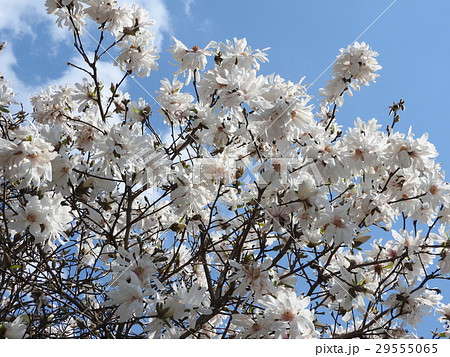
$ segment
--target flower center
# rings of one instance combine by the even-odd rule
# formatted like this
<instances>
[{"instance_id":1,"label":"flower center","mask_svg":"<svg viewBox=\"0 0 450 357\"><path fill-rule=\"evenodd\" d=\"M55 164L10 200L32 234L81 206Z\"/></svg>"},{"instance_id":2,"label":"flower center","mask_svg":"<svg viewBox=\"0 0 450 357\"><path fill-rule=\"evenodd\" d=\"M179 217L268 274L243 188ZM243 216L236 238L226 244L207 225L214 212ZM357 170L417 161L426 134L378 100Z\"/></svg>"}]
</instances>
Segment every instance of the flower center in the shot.
<instances>
[{"instance_id":1,"label":"flower center","mask_svg":"<svg viewBox=\"0 0 450 357\"><path fill-rule=\"evenodd\" d=\"M363 155L363 151L358 148L355 151L355 157L358 159L362 159Z\"/></svg>"},{"instance_id":2,"label":"flower center","mask_svg":"<svg viewBox=\"0 0 450 357\"><path fill-rule=\"evenodd\" d=\"M35 152L36 153L31 153L27 155L27 157L29 160L33 160L38 158L39 156L39 154Z\"/></svg>"},{"instance_id":3,"label":"flower center","mask_svg":"<svg viewBox=\"0 0 450 357\"><path fill-rule=\"evenodd\" d=\"M141 281L143 278L144 273L145 271L143 267L138 266L136 267L132 270Z\"/></svg>"},{"instance_id":4,"label":"flower center","mask_svg":"<svg viewBox=\"0 0 450 357\"><path fill-rule=\"evenodd\" d=\"M295 314L290 310L286 310L281 316L281 318L283 321L287 321L290 322L295 318Z\"/></svg>"},{"instance_id":5,"label":"flower center","mask_svg":"<svg viewBox=\"0 0 450 357\"><path fill-rule=\"evenodd\" d=\"M32 222L36 222L37 218L35 214L33 213L28 213L26 217L27 221Z\"/></svg>"},{"instance_id":6,"label":"flower center","mask_svg":"<svg viewBox=\"0 0 450 357\"><path fill-rule=\"evenodd\" d=\"M257 332L261 330L262 328L259 324L255 323L251 326L253 327L251 328L253 332Z\"/></svg>"},{"instance_id":7,"label":"flower center","mask_svg":"<svg viewBox=\"0 0 450 357\"><path fill-rule=\"evenodd\" d=\"M261 274L261 269L259 268L250 267L247 272L249 279L253 281L259 279Z\"/></svg>"},{"instance_id":8,"label":"flower center","mask_svg":"<svg viewBox=\"0 0 450 357\"><path fill-rule=\"evenodd\" d=\"M342 218L338 217L335 217L332 223L337 227L342 229L346 227L345 222Z\"/></svg>"},{"instance_id":9,"label":"flower center","mask_svg":"<svg viewBox=\"0 0 450 357\"><path fill-rule=\"evenodd\" d=\"M439 191L439 187L438 189L437 185L431 185L429 191L432 195L436 195Z\"/></svg>"}]
</instances>

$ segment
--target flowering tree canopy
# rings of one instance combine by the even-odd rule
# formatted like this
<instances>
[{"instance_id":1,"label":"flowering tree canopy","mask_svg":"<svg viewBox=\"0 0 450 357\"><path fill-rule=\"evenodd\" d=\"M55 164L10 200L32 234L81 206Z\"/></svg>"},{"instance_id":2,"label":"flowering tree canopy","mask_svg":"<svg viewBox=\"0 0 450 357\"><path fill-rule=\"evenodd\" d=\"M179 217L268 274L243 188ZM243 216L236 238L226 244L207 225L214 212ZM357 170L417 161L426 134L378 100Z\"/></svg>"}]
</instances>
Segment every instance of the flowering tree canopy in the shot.
<instances>
[{"instance_id":1,"label":"flowering tree canopy","mask_svg":"<svg viewBox=\"0 0 450 357\"><path fill-rule=\"evenodd\" d=\"M425 134L418 138L410 131L406 134L393 130L405 106L403 99L390 105L390 122L357 119L347 131L338 124L337 115L346 97L377 80L377 53L364 43L354 43L338 54L329 83L318 93L322 99L318 108L313 107L307 84L290 82L277 75L259 75L260 64L268 60L265 50L252 50L244 38L210 43L204 48L190 48L175 38L170 51L178 67L172 79L163 79L156 93L158 109L120 89L127 78L146 77L159 68L151 15L136 5L120 7L110 0L46 0L46 11L56 17L57 24L73 33L74 45L85 65L67 64L79 69L80 79L75 85L53 86L30 96L32 113L20 109L8 81L0 76L0 170L2 174L0 209L0 336L10 338L139 338L346 338L415 337L424 316L436 313L443 327L426 337L450 337L450 304L434 284L450 277L450 262L448 225L450 221L450 187L436 158L438 153ZM97 66L109 56L124 74L118 83L102 83ZM92 48L86 47L85 34L95 34L98 43ZM165 123L167 135L157 135L158 120Z\"/></svg>"}]
</instances>

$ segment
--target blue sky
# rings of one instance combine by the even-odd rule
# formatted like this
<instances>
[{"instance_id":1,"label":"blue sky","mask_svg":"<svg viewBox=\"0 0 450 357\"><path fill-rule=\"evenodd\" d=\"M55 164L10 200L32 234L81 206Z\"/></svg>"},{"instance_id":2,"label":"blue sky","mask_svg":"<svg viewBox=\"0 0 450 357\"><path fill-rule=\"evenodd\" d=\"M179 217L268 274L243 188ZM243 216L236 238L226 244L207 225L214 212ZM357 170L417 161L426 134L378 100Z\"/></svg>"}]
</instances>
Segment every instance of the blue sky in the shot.
<instances>
[{"instance_id":1,"label":"blue sky","mask_svg":"<svg viewBox=\"0 0 450 357\"><path fill-rule=\"evenodd\" d=\"M450 132L449 117L450 73L448 62L450 55L450 23L447 18L450 13L450 0L423 1L417 0L398 0L367 30L369 26L394 0L300 0L255 1L159 0L128 0L145 6L157 21L155 29L160 35L159 43L161 48L160 70L149 77L137 80L152 96L159 87L160 80L171 75L177 69L170 65L170 55L167 51L172 44L171 36L175 36L189 47L196 45L203 48L211 40L218 41L246 37L251 48L272 47L267 51L270 62L262 65L261 74L276 73L295 82L306 75L305 83L312 83L334 60L340 49L350 44L366 29L359 41L364 41L380 54L378 61L383 68L376 83L363 88L352 97L346 97L344 106L337 115L337 121L347 129L359 115L364 121L376 117L383 126L391 123L388 106L403 97L407 110L401 113L401 120L395 128L406 133L411 125L417 137L427 131L440 154L438 160L446 171L450 171L448 136ZM74 61L75 53L69 33L56 27L54 17L45 14L44 0L0 0L0 42L7 40L8 45L0 57L0 70L19 94L18 98L23 101L31 94L51 84L72 82L80 78L80 73L66 67L67 60ZM152 105L157 105L135 82L127 81L127 87L135 101L141 96ZM314 104L319 104L318 89L324 86L331 73L331 68L309 89ZM119 71L111 63L103 68L105 84L120 77Z\"/></svg>"}]
</instances>

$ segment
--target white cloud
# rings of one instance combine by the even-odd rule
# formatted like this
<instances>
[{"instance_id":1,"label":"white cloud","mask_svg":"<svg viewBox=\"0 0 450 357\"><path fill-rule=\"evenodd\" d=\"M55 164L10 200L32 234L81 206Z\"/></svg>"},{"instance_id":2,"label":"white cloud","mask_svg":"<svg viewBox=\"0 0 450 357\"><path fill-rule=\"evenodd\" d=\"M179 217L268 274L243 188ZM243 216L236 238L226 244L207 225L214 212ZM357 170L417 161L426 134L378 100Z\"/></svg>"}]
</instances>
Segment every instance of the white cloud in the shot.
<instances>
[{"instance_id":1,"label":"white cloud","mask_svg":"<svg viewBox=\"0 0 450 357\"><path fill-rule=\"evenodd\" d=\"M185 14L189 17L191 17L191 7L195 2L195 0L183 0L184 4L184 8Z\"/></svg>"},{"instance_id":2,"label":"white cloud","mask_svg":"<svg viewBox=\"0 0 450 357\"><path fill-rule=\"evenodd\" d=\"M123 73L120 68L116 66L111 62L100 61L98 64L98 76L104 83L106 88L109 88L110 82L118 82L123 77ZM54 85L70 83L73 84L79 82L81 82L83 77L90 78L87 74L71 66L69 66L61 75L59 78L50 80L43 85L44 88L50 85ZM80 67L86 67L86 65L80 57L76 57L72 59L71 58L70 62ZM88 55L91 59L93 57L93 53L88 53ZM122 85L121 87L123 90L125 86Z\"/></svg>"},{"instance_id":3,"label":"white cloud","mask_svg":"<svg viewBox=\"0 0 450 357\"><path fill-rule=\"evenodd\" d=\"M57 17L46 13L45 0L1 0L0 21L0 43L5 40L9 40L4 36L8 36L20 37L26 35L36 38L37 28L44 28L50 36L52 45L71 38L71 33L66 29L59 29L55 22ZM119 5L135 3L145 8L150 13L150 17L156 21L156 25L151 29L158 34L158 39L157 44L160 45L162 41L164 32L171 33L170 16L166 6L163 0L118 0Z\"/></svg>"},{"instance_id":4,"label":"white cloud","mask_svg":"<svg viewBox=\"0 0 450 357\"><path fill-rule=\"evenodd\" d=\"M32 0L17 0L13 1L9 0L10 1L2 1L0 5L1 6L0 17L0 34L6 32L11 33L15 36L28 35L34 36L33 28L37 25L49 21L49 17L46 14L45 8L42 1Z\"/></svg>"},{"instance_id":5,"label":"white cloud","mask_svg":"<svg viewBox=\"0 0 450 357\"><path fill-rule=\"evenodd\" d=\"M213 25L212 21L208 19L206 19L199 25L200 26L194 29L197 31L207 33L212 30Z\"/></svg>"},{"instance_id":6,"label":"white cloud","mask_svg":"<svg viewBox=\"0 0 450 357\"><path fill-rule=\"evenodd\" d=\"M49 34L53 42L59 42L68 39L70 36L70 32L62 30L55 23L57 17L47 14L44 2L44 0L8 0L6 1L2 1L0 15L0 37L11 36L11 35L16 38L26 36L30 36L34 39L38 38L36 28L44 28Z\"/></svg>"},{"instance_id":7,"label":"white cloud","mask_svg":"<svg viewBox=\"0 0 450 357\"><path fill-rule=\"evenodd\" d=\"M59 77L48 80L38 85L33 86L21 80L16 74L14 66L19 62L15 55L12 42L8 44L0 55L0 67L5 79L9 81L16 95L16 99L19 103L23 103L25 111L31 111L31 107L29 103L29 95L36 93L52 85L64 85L68 83L73 84L82 81L82 77L88 77L88 75L71 66L61 73ZM100 61L98 67L99 78L105 83L105 88L109 88L111 81L116 83L123 77L123 72L111 62ZM70 62L80 67L85 67L82 59L78 57L70 59ZM126 82L121 87L124 91L126 87ZM92 56L92 54L87 55Z\"/></svg>"},{"instance_id":8,"label":"white cloud","mask_svg":"<svg viewBox=\"0 0 450 357\"><path fill-rule=\"evenodd\" d=\"M28 102L29 94L37 92L50 85L79 82L84 74L72 67L67 68L57 79L45 80L37 86L32 86L20 79L15 71L15 65L31 65L26 60L15 56L14 45L15 39L19 39L25 36L31 36L33 40L44 41L46 47L55 57L62 40L70 39L70 32L65 29L58 28L55 22L55 16L47 14L43 0L1 0L0 23L0 42L7 40L9 45L0 54L0 69L17 94L16 100L24 104L26 110L30 110ZM171 33L171 22L169 12L163 0L118 0L119 5L135 3L145 8L156 22L152 29L158 36L157 44L160 48L164 33ZM122 72L110 62L102 62L99 69L101 78L109 88L109 82L117 82L122 76ZM75 58L70 61L78 65L82 65L79 59ZM45 78L49 73L42 73L41 77ZM47 37L42 37L47 33ZM110 59L105 57L105 61Z\"/></svg>"},{"instance_id":9,"label":"white cloud","mask_svg":"<svg viewBox=\"0 0 450 357\"><path fill-rule=\"evenodd\" d=\"M28 101L28 98L26 86L17 76L13 68L18 62L15 56L13 49L13 45L10 40L6 47L2 51L0 55L0 66L1 72L5 79L10 82L10 85L16 94L17 95L15 99L19 102Z\"/></svg>"}]
</instances>

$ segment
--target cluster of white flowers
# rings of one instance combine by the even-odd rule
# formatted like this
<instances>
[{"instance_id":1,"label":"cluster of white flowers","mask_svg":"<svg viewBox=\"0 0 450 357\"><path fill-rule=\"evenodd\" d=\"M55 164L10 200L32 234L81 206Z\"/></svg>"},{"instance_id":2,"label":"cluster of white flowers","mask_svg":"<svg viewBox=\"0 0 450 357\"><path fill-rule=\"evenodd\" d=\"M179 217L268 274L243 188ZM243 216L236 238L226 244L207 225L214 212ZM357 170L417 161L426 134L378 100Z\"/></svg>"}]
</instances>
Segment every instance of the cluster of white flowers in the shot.
<instances>
[{"instance_id":1,"label":"cluster of white flowers","mask_svg":"<svg viewBox=\"0 0 450 357\"><path fill-rule=\"evenodd\" d=\"M0 71L0 110L5 110L5 107L9 106L13 101L15 95L12 89L9 85L9 82L5 80Z\"/></svg>"},{"instance_id":2,"label":"cluster of white flowers","mask_svg":"<svg viewBox=\"0 0 450 357\"><path fill-rule=\"evenodd\" d=\"M320 94L324 97L327 102L335 104L339 106L343 106L343 94L347 91L350 96L352 95L351 88L357 91L359 91L361 85L368 85L376 79L379 75L375 73L381 68L376 59L378 53L369 49L369 45L363 42L361 43L356 42L345 49L340 50L341 54L338 56L333 68L333 76L325 88L320 90Z\"/></svg>"},{"instance_id":3,"label":"cluster of white flowers","mask_svg":"<svg viewBox=\"0 0 450 357\"><path fill-rule=\"evenodd\" d=\"M26 334L27 324L24 323L23 318L22 316L19 316L15 318L13 322L2 322L0 326L0 338L13 339L19 339L26 338Z\"/></svg>"},{"instance_id":4,"label":"cluster of white flowers","mask_svg":"<svg viewBox=\"0 0 450 357\"><path fill-rule=\"evenodd\" d=\"M25 196L26 204L18 209L14 215L10 216L11 222L9 226L14 232L20 233L27 230L35 239L35 243L39 243L46 242L51 247L55 246L54 242L57 241L64 243L64 238L67 238L65 231L70 230L70 222L75 218L70 214L71 208L62 204L64 197L59 193L52 197L50 193L46 193L44 197L40 198L37 196Z\"/></svg>"},{"instance_id":5,"label":"cluster of white flowers","mask_svg":"<svg viewBox=\"0 0 450 357\"><path fill-rule=\"evenodd\" d=\"M115 64L120 66L122 70L141 77L148 76L152 70L158 70L157 61L158 57L156 46L154 45L155 33L149 30L149 27L154 25L155 21L150 19L147 11L141 7L136 5L118 7L116 1L104 0L46 0L47 13L57 15L57 24L61 27L66 27L70 30L76 30L79 34L83 34L83 31L87 25L87 18L97 23L101 29L112 33L115 37L120 50L120 53L116 59Z\"/></svg>"},{"instance_id":6,"label":"cluster of white flowers","mask_svg":"<svg viewBox=\"0 0 450 357\"><path fill-rule=\"evenodd\" d=\"M2 167L5 171L6 178L13 181L20 181L19 187L23 188L30 185L39 186L42 181L51 181L52 177L52 171L51 162L57 155L54 151L54 147L50 144L37 133L34 133L26 128L21 132L15 132L15 141L0 139L0 155Z\"/></svg>"},{"instance_id":7,"label":"cluster of white flowers","mask_svg":"<svg viewBox=\"0 0 450 357\"><path fill-rule=\"evenodd\" d=\"M336 106L342 106L344 93L375 81L380 68L369 45L356 43L340 51L331 80L322 92L325 101L315 113L302 78L295 83L275 75L260 75L260 64L267 61L266 50L253 50L243 38L223 43L211 42L204 48L187 46L176 38L170 51L178 67L172 79L162 79L157 98L161 122L168 126L167 142L156 133L151 107L143 98L132 100L131 94L120 92L118 83L105 88L95 70L76 84L49 88L31 96L33 121L8 113L14 94L2 77L0 81L0 168L2 175L1 233L20 247L8 255L10 270L45 269L47 265L30 263L29 252L47 253L52 260L51 271L37 273L33 283L44 281L47 290L61 282L47 283L57 272L67 280L59 288L68 292L38 306L54 306L62 300L84 312L78 319L59 318L47 333L85 336L121 337L138 329L149 338L215 338L219 337L262 338L309 338L331 336L371 337L376 329L393 337L398 329L419 325L424 315L439 311L442 322L448 321L448 305L441 304L442 296L430 285L433 278L450 274L448 223L450 219L450 188L426 133L417 138L411 133L385 132L376 118L365 122L358 117L347 132L335 122ZM155 23L144 9L105 0L46 0L47 12L57 16L57 24L75 32L76 45L92 69L103 56L98 47L92 61L80 44L89 21L94 21L106 49L118 51L116 63L128 75L146 76L157 69L154 34L147 29ZM9 336L25 335L21 320L3 323ZM391 233L392 239L380 239L378 227ZM36 289L27 289L29 302ZM11 249L8 244L0 247L1 252Z\"/></svg>"},{"instance_id":8,"label":"cluster of white flowers","mask_svg":"<svg viewBox=\"0 0 450 357\"><path fill-rule=\"evenodd\" d=\"M252 316L243 314L233 315L232 322L238 329L238 333L241 338L255 338L265 337L274 332L274 338L314 338L319 336L313 323L314 319L314 312L306 308L310 303L310 297L298 297L295 292L290 290L279 290L276 296L270 295L265 295L259 302L264 309L263 313Z\"/></svg>"}]
</instances>

